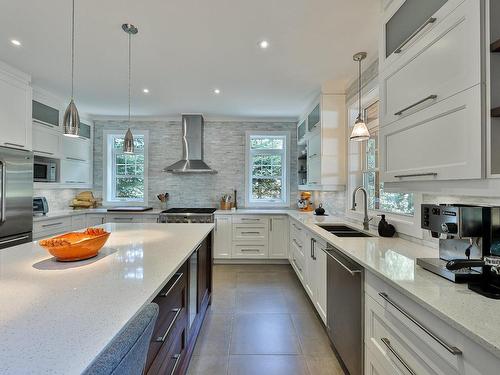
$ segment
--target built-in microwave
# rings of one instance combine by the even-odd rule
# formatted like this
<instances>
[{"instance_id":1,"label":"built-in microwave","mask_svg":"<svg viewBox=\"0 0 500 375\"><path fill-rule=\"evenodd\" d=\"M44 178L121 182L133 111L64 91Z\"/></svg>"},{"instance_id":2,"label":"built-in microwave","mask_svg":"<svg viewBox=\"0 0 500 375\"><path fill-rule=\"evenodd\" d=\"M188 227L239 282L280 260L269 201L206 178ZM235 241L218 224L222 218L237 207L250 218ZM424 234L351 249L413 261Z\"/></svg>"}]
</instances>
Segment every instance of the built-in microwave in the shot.
<instances>
[{"instance_id":1,"label":"built-in microwave","mask_svg":"<svg viewBox=\"0 0 500 375\"><path fill-rule=\"evenodd\" d=\"M43 158L35 157L33 171L33 178L35 182L57 182L57 163L55 160Z\"/></svg>"}]
</instances>

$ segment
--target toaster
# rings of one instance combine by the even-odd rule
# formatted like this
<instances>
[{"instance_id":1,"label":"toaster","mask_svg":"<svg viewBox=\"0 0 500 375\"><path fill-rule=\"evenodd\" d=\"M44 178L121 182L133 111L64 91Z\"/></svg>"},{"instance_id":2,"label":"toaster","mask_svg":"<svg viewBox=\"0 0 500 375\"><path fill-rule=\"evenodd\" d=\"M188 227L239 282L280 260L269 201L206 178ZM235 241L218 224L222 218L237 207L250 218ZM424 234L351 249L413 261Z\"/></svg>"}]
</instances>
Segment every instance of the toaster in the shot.
<instances>
[{"instance_id":1,"label":"toaster","mask_svg":"<svg viewBox=\"0 0 500 375\"><path fill-rule=\"evenodd\" d=\"M33 200L33 215L46 215L49 211L48 203L46 198L44 197L34 197Z\"/></svg>"}]
</instances>

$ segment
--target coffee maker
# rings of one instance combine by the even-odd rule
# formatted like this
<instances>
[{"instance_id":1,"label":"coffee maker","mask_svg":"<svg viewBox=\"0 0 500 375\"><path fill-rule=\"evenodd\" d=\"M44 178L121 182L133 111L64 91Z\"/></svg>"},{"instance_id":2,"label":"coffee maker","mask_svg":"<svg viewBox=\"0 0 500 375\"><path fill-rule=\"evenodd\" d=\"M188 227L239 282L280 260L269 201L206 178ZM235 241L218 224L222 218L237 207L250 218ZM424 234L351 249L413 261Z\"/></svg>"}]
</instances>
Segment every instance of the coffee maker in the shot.
<instances>
[{"instance_id":1,"label":"coffee maker","mask_svg":"<svg viewBox=\"0 0 500 375\"><path fill-rule=\"evenodd\" d=\"M496 246L499 239L500 221L500 207L489 207L462 205L444 205L422 204L421 209L421 228L431 231L432 237L439 239L439 258L417 258L417 264L426 269L456 283L462 282L479 281L483 276L484 257L491 255L491 248Z\"/></svg>"}]
</instances>

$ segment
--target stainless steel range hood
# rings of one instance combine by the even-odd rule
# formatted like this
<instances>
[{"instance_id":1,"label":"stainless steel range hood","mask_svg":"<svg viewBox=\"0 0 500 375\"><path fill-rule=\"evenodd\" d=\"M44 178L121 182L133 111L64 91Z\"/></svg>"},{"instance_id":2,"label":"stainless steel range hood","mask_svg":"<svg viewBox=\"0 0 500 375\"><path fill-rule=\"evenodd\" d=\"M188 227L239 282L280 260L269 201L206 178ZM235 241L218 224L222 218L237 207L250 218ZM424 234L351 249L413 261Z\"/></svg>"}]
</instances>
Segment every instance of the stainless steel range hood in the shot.
<instances>
[{"instance_id":1,"label":"stainless steel range hood","mask_svg":"<svg viewBox=\"0 0 500 375\"><path fill-rule=\"evenodd\" d=\"M204 125L204 120L202 115L186 114L182 116L182 146L183 154L181 160L163 169L164 172L179 173L218 173L209 167L203 160Z\"/></svg>"}]
</instances>

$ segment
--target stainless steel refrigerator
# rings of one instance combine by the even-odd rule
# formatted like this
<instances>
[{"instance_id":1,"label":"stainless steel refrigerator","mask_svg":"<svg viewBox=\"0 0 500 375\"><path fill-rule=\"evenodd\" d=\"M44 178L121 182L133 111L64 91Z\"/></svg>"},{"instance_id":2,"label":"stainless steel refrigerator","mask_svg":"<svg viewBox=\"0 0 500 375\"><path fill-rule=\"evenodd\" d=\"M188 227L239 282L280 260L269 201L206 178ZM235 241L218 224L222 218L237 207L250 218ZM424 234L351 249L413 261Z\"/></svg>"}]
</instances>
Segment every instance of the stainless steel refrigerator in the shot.
<instances>
[{"instance_id":1,"label":"stainless steel refrigerator","mask_svg":"<svg viewBox=\"0 0 500 375\"><path fill-rule=\"evenodd\" d=\"M32 241L33 217L32 211L33 207L33 156L32 152L2 147L0 147L0 249Z\"/></svg>"}]
</instances>

